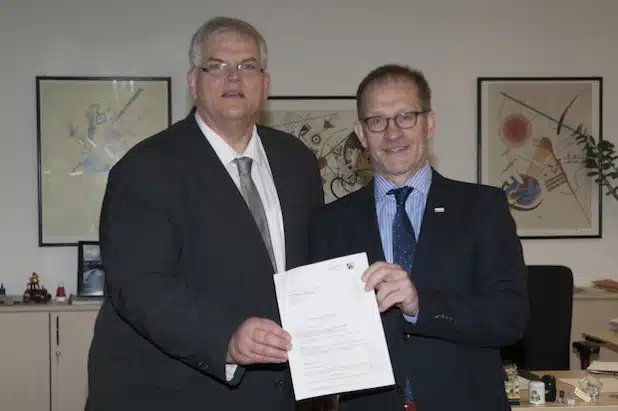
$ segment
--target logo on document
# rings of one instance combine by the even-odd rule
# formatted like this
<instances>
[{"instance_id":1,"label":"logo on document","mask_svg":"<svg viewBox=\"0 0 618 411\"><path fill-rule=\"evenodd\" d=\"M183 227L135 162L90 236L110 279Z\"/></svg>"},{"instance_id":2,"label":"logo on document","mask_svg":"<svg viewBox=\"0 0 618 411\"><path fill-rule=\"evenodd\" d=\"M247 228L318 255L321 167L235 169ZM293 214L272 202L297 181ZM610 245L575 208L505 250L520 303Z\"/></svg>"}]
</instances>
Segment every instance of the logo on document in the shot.
<instances>
[{"instance_id":1,"label":"logo on document","mask_svg":"<svg viewBox=\"0 0 618 411\"><path fill-rule=\"evenodd\" d=\"M354 269L354 263L352 262L348 262L346 265L347 269L350 270Z\"/></svg>"}]
</instances>

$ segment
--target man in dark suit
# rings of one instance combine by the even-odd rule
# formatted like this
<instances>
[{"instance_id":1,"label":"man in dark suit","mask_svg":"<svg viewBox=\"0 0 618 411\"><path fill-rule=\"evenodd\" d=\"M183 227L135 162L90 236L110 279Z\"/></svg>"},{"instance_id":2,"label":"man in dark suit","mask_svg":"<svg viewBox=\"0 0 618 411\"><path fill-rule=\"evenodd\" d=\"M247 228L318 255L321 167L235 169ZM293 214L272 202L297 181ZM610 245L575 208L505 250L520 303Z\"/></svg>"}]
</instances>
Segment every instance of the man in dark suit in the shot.
<instances>
[{"instance_id":1,"label":"man in dark suit","mask_svg":"<svg viewBox=\"0 0 618 411\"><path fill-rule=\"evenodd\" d=\"M526 270L515 225L502 192L497 188L455 181L442 176L428 164L428 138L433 136L436 122L431 106L430 88L422 73L404 66L385 65L369 73L359 86L357 94L358 121L354 128L363 146L369 151L374 169L374 179L363 188L327 206L316 215L312 229L312 259L316 261L366 251L371 265L363 276L368 291L374 291L379 304L397 386L340 394L339 409L359 411L412 409L427 411L463 410L470 411L495 411L508 409L499 348L513 343L521 338L528 316L525 276Z\"/></svg>"},{"instance_id":2,"label":"man in dark suit","mask_svg":"<svg viewBox=\"0 0 618 411\"><path fill-rule=\"evenodd\" d=\"M193 37L190 51L191 67L186 79L196 107L189 116L132 148L111 170L103 204L100 226L100 241L106 277L106 297L98 317L89 356L89 397L86 409L94 411L244 410L248 409L289 410L295 406L287 363L290 335L281 328L272 274L308 263L308 234L310 214L323 204L322 186L315 156L294 136L255 124L259 110L268 95L267 45L257 30L244 21L230 18L215 18L205 23Z\"/></svg>"}]
</instances>

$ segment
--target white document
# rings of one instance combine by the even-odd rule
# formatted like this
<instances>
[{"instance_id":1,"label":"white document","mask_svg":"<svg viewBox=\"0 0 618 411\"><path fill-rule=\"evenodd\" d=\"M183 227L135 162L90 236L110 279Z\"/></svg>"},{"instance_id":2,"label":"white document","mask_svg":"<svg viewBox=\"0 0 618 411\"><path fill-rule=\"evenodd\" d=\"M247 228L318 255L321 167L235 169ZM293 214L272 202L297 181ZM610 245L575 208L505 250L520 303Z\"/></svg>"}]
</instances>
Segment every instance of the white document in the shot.
<instances>
[{"instance_id":1,"label":"white document","mask_svg":"<svg viewBox=\"0 0 618 411\"><path fill-rule=\"evenodd\" d=\"M588 371L592 373L607 374L618 374L618 362L597 361L593 361L587 368L587 372Z\"/></svg>"},{"instance_id":2,"label":"white document","mask_svg":"<svg viewBox=\"0 0 618 411\"><path fill-rule=\"evenodd\" d=\"M283 328L292 335L292 349L289 353L289 362L295 394L297 400L351 391L394 385L394 377L378 306L374 291L365 291L361 276L368 266L367 253L361 253L300 267L275 275L274 279L279 309Z\"/></svg>"}]
</instances>

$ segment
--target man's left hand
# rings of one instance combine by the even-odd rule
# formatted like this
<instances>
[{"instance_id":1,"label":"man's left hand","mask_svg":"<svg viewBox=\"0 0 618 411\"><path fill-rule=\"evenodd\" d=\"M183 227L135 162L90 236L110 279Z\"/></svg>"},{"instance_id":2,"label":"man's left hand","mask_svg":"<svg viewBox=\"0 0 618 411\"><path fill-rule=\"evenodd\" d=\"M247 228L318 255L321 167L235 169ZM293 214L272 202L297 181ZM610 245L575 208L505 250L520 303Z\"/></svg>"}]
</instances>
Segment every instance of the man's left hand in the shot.
<instances>
[{"instance_id":1,"label":"man's left hand","mask_svg":"<svg viewBox=\"0 0 618 411\"><path fill-rule=\"evenodd\" d=\"M376 291L376 295L380 311L383 312L394 306L398 307L402 312L410 316L416 315L419 310L419 300L417 291L407 273L400 266L381 261L373 264L363 273L362 280L366 282L365 289L368 291L372 289Z\"/></svg>"}]
</instances>

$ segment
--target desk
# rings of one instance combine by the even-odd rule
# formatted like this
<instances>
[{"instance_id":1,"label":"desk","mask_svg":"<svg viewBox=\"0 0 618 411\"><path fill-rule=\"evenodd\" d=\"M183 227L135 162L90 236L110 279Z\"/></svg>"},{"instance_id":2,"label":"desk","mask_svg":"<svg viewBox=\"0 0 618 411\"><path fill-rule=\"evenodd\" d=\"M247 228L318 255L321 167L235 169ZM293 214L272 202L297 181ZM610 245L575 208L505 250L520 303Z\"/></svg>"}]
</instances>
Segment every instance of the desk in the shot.
<instances>
[{"instance_id":1,"label":"desk","mask_svg":"<svg viewBox=\"0 0 618 411\"><path fill-rule=\"evenodd\" d=\"M512 411L534 411L555 410L558 408L572 409L578 411L588 411L611 410L618 411L618 398L614 398L609 395L612 393L606 393L602 392L598 401L593 403L586 403L573 394L574 387L559 380L562 378L574 378L581 379L586 375L586 371L574 370L569 371L539 371L534 373L541 376L549 373L555 376L557 385L557 391L563 390L570 397L575 399L576 405L569 405L558 403L548 403L541 405L536 405L528 403L528 394L527 387L520 387L521 401L521 405L517 406L512 406ZM610 376L604 375L599 378L609 378ZM525 388L523 391L521 388Z\"/></svg>"}]
</instances>

